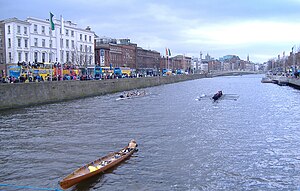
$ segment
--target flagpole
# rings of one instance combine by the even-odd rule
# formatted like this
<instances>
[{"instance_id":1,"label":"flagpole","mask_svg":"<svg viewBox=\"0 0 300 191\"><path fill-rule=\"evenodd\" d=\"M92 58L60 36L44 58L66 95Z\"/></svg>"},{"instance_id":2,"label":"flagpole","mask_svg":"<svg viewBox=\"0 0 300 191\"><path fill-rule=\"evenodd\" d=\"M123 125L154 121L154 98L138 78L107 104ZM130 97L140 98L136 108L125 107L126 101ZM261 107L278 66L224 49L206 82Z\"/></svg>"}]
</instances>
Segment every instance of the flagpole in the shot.
<instances>
[{"instance_id":1,"label":"flagpole","mask_svg":"<svg viewBox=\"0 0 300 191\"><path fill-rule=\"evenodd\" d=\"M62 57L63 53L62 47L63 45L63 39L62 37L64 28L63 23L64 25L63 20L63 19L62 15L60 15L61 23L61 33L60 38L61 36L60 41L60 54L61 60L60 58L61 62L61 65L60 63L61 67L61 81L63 81L63 55Z\"/></svg>"},{"instance_id":2,"label":"flagpole","mask_svg":"<svg viewBox=\"0 0 300 191\"><path fill-rule=\"evenodd\" d=\"M286 68L285 55L285 50L283 53L283 57L284 67L284 71L286 77Z\"/></svg>"},{"instance_id":3,"label":"flagpole","mask_svg":"<svg viewBox=\"0 0 300 191\"><path fill-rule=\"evenodd\" d=\"M167 54L167 68L169 72L169 56Z\"/></svg>"},{"instance_id":4,"label":"flagpole","mask_svg":"<svg viewBox=\"0 0 300 191\"><path fill-rule=\"evenodd\" d=\"M166 48L166 52L167 60L167 69L169 72L169 55L168 50L170 49Z\"/></svg>"},{"instance_id":5,"label":"flagpole","mask_svg":"<svg viewBox=\"0 0 300 191\"><path fill-rule=\"evenodd\" d=\"M50 75L50 79L52 82L52 76L53 78L52 74L53 70L52 59L52 37L51 39L52 35L52 28L51 31L50 37L51 47L49 43L50 49L50 56L51 54L50 59L50 68L51 66Z\"/></svg>"},{"instance_id":6,"label":"flagpole","mask_svg":"<svg viewBox=\"0 0 300 191\"><path fill-rule=\"evenodd\" d=\"M52 45L53 47L52 39L53 31L55 28L54 29L53 16L54 16L50 11L50 28L51 32L50 37L51 47L49 43L50 49L50 56L51 54L50 60L51 72L50 74L51 80L52 82L53 74L52 76L53 71L52 58L53 57L52 52Z\"/></svg>"}]
</instances>

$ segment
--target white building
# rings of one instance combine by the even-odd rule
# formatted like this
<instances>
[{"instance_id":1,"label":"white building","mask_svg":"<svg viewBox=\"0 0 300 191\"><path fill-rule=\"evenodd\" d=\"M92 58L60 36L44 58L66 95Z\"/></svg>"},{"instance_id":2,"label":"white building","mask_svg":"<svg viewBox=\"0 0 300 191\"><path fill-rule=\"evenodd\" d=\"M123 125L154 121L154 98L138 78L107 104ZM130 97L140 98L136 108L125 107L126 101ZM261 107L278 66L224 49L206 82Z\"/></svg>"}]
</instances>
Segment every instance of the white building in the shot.
<instances>
[{"instance_id":1,"label":"white building","mask_svg":"<svg viewBox=\"0 0 300 191\"><path fill-rule=\"evenodd\" d=\"M16 64L19 62L51 62L70 63L84 67L94 66L94 32L88 27L85 29L78 28L76 24L69 21L63 21L63 33L61 33L61 21L54 19L55 28L52 32L49 21L35 18L27 18L27 20L23 21L16 18L6 19L7 20L0 21L0 64Z\"/></svg>"},{"instance_id":2,"label":"white building","mask_svg":"<svg viewBox=\"0 0 300 191\"><path fill-rule=\"evenodd\" d=\"M201 63L200 66L200 70L204 72L208 72L209 67L208 69L208 64L206 61L205 63Z\"/></svg>"}]
</instances>

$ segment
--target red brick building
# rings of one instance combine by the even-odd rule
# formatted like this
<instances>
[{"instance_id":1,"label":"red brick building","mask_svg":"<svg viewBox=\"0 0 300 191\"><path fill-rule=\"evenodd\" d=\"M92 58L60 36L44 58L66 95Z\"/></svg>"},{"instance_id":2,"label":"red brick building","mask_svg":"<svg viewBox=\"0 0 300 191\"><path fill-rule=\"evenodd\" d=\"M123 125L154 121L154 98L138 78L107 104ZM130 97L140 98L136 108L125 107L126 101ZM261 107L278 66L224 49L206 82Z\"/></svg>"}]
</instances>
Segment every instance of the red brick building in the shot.
<instances>
[{"instance_id":1,"label":"red brick building","mask_svg":"<svg viewBox=\"0 0 300 191\"><path fill-rule=\"evenodd\" d=\"M142 73L147 73L151 70L152 74L157 72L160 64L160 53L156 51L151 50L147 50L137 46L137 44L131 43L129 39L119 39L119 40L107 38L95 38L95 60L96 64L105 67L128 67L132 69L136 69Z\"/></svg>"},{"instance_id":2,"label":"red brick building","mask_svg":"<svg viewBox=\"0 0 300 191\"><path fill-rule=\"evenodd\" d=\"M142 72L142 73L147 72L147 70L153 69L155 72L156 73L160 67L160 53L156 51L151 50L147 50L140 47L138 47L137 50L137 62L136 69Z\"/></svg>"},{"instance_id":3,"label":"red brick building","mask_svg":"<svg viewBox=\"0 0 300 191\"><path fill-rule=\"evenodd\" d=\"M178 55L172 58L162 57L160 63L160 68L161 70L165 68L165 69L169 69L173 71L180 69L186 71L190 71L192 68L192 61L191 57L189 57L182 55Z\"/></svg>"},{"instance_id":4,"label":"red brick building","mask_svg":"<svg viewBox=\"0 0 300 191\"><path fill-rule=\"evenodd\" d=\"M95 60L96 64L101 66L108 67L112 66L113 67L126 67L135 68L136 66L136 52L137 46L136 44L130 43L130 39L123 39L119 40L119 42L115 39L111 39L95 38Z\"/></svg>"}]
</instances>

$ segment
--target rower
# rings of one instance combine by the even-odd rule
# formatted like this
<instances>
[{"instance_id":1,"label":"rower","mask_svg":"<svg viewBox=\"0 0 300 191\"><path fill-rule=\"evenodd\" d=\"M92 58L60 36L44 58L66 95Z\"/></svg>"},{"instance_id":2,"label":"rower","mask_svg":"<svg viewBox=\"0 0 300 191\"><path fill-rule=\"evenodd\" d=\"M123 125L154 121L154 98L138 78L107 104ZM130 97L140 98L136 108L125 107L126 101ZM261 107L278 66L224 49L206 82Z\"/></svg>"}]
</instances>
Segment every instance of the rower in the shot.
<instances>
[{"instance_id":1,"label":"rower","mask_svg":"<svg viewBox=\"0 0 300 191\"><path fill-rule=\"evenodd\" d=\"M137 146L136 142L133 138L128 145L128 148L133 148L137 147Z\"/></svg>"},{"instance_id":2,"label":"rower","mask_svg":"<svg viewBox=\"0 0 300 191\"><path fill-rule=\"evenodd\" d=\"M214 95L212 98L215 102L217 100L223 95L222 91L219 91L215 94Z\"/></svg>"}]
</instances>

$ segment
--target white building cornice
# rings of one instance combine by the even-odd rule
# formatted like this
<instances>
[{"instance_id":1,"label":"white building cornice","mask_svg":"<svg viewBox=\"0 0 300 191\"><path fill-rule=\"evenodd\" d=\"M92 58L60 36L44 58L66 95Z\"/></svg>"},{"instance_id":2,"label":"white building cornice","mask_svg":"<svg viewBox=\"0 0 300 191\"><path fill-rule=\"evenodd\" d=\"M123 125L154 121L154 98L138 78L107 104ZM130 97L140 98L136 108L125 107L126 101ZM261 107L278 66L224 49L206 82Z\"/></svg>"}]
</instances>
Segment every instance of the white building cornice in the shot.
<instances>
[{"instance_id":1,"label":"white building cornice","mask_svg":"<svg viewBox=\"0 0 300 191\"><path fill-rule=\"evenodd\" d=\"M15 18L11 18L0 21L0 22L5 24L14 23L18 23L26 25L28 25L32 24L26 21L18 20L20 19L13 17Z\"/></svg>"}]
</instances>

